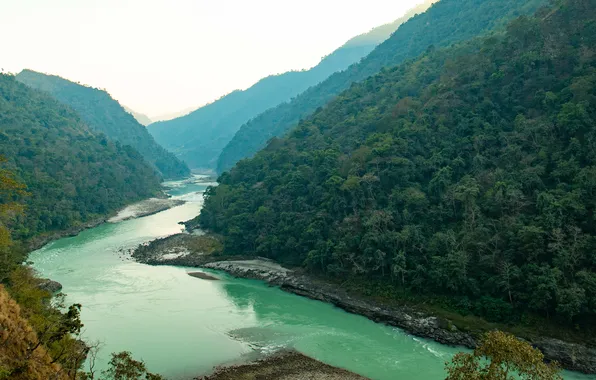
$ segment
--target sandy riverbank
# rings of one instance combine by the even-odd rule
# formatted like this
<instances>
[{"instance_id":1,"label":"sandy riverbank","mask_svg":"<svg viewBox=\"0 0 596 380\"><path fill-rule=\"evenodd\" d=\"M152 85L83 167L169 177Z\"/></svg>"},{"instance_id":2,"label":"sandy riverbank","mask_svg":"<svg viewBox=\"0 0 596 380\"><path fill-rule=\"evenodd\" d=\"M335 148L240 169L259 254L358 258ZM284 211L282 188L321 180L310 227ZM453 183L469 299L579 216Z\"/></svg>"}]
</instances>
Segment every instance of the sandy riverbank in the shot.
<instances>
[{"instance_id":1,"label":"sandy riverbank","mask_svg":"<svg viewBox=\"0 0 596 380\"><path fill-rule=\"evenodd\" d=\"M115 223L131 219L152 215L183 204L186 202L180 199L164 198L150 198L130 205L121 210L114 216L108 219L107 222L111 223Z\"/></svg>"}]
</instances>

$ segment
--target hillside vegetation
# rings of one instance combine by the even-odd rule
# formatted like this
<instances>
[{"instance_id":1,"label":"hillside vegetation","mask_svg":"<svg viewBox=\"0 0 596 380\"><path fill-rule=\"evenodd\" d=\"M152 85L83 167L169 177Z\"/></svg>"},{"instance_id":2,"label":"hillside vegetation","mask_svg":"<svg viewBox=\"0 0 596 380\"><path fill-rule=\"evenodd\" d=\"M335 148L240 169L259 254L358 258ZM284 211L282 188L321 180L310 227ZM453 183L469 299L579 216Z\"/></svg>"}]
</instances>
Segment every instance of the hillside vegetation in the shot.
<instances>
[{"instance_id":1,"label":"hillside vegetation","mask_svg":"<svg viewBox=\"0 0 596 380\"><path fill-rule=\"evenodd\" d=\"M539 316L561 325L583 327L582 334L587 340L596 320L596 226L594 222L596 179L596 10L593 0L557 1L551 9L542 9L533 17L519 17L508 25L506 31L444 49L429 48L423 55L352 86L324 108L299 124L285 139L275 139L252 159L245 160L219 178L220 186L208 190L204 209L199 217L200 225L225 236L225 253L250 253L305 267L328 277L364 279L363 286L385 283L390 296L406 293L444 299L456 311L475 314L496 322L523 324L529 316ZM444 0L443 5L463 3Z\"/></svg>"},{"instance_id":2,"label":"hillside vegetation","mask_svg":"<svg viewBox=\"0 0 596 380\"><path fill-rule=\"evenodd\" d=\"M287 72L279 75L273 75L263 79L246 90L237 90L214 102L184 116L171 120L152 124L147 128L158 142L187 162L190 167L215 169L217 160L222 150L242 125L266 110L290 99L327 78L335 72L343 70L367 55L380 43L387 39L398 26L414 14L413 10L406 15L392 23L378 27L365 34L355 37L329 55L323 58L318 65L308 70ZM434 0L428 0L423 4L417 7L416 12L424 11Z\"/></svg>"},{"instance_id":3,"label":"hillside vegetation","mask_svg":"<svg viewBox=\"0 0 596 380\"><path fill-rule=\"evenodd\" d=\"M44 91L60 102L76 111L89 127L93 130L104 134L109 138L123 145L129 145L139 152L145 159L152 166L165 178L177 178L184 177L190 174L188 167L171 153L159 146L143 126L115 100L105 91L71 82L60 77L48 75L28 70L24 70L16 76L17 80L35 89Z\"/></svg>"},{"instance_id":4,"label":"hillside vegetation","mask_svg":"<svg viewBox=\"0 0 596 380\"><path fill-rule=\"evenodd\" d=\"M353 65L344 71L333 75L318 85L310 88L288 103L284 103L259 115L241 127L230 142L224 148L217 162L217 172L221 173L233 167L239 160L251 156L264 147L271 138L283 136L303 118L307 117L319 107L323 106L344 90L348 89L352 83L360 81L379 72L382 68L396 65L404 61L418 56L430 46L438 48L471 38L490 30L521 14L530 14L548 0L440 0L427 11L412 18L400 26L395 33L360 62Z\"/></svg>"},{"instance_id":5,"label":"hillside vegetation","mask_svg":"<svg viewBox=\"0 0 596 380\"><path fill-rule=\"evenodd\" d=\"M25 213L16 217L13 223L13 235L17 240L28 239L34 236L54 231L60 231L92 221L135 201L155 195L160 191L160 179L157 174L133 148L114 142L90 129L73 110L61 104L46 94L32 89L17 81L13 76L1 74L0 79L0 152L8 160L1 166L15 173L15 180L25 184L27 195L19 195L0 193L0 204L9 203L20 198L25 204Z\"/></svg>"},{"instance_id":6,"label":"hillside vegetation","mask_svg":"<svg viewBox=\"0 0 596 380\"><path fill-rule=\"evenodd\" d=\"M65 380L69 378L58 363L54 363L44 347L38 346L39 341L35 332L28 322L21 314L21 309L0 284L0 325L2 329L0 333L0 379L26 380L37 379L48 379ZM32 347L38 347L32 351Z\"/></svg>"}]
</instances>

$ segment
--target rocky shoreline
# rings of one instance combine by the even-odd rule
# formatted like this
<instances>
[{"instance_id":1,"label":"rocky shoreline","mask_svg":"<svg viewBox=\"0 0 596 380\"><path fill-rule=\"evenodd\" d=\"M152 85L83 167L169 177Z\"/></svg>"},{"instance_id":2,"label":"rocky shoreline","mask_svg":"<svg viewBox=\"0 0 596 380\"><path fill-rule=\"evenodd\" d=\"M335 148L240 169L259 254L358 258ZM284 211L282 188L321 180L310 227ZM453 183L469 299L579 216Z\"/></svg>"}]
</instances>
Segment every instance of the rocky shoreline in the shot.
<instances>
[{"instance_id":1,"label":"rocky shoreline","mask_svg":"<svg viewBox=\"0 0 596 380\"><path fill-rule=\"evenodd\" d=\"M62 289L63 288L62 284L56 281L49 279L40 279L38 287L43 290L53 294L59 293Z\"/></svg>"},{"instance_id":2,"label":"rocky shoreline","mask_svg":"<svg viewBox=\"0 0 596 380\"><path fill-rule=\"evenodd\" d=\"M76 236L85 230L93 228L99 226L107 221L108 217L100 217L84 224L78 225L62 231L53 232L48 234L40 235L30 239L26 243L27 251L30 252L39 249L53 241L66 237L72 237Z\"/></svg>"},{"instance_id":3,"label":"rocky shoreline","mask_svg":"<svg viewBox=\"0 0 596 380\"><path fill-rule=\"evenodd\" d=\"M193 267L197 267L208 262L213 261L213 255L221 250L221 243L216 239L207 235L197 235L186 233L178 233L167 237L154 240L148 243L139 245L132 253L132 258L138 262L151 265L169 265Z\"/></svg>"},{"instance_id":4,"label":"rocky shoreline","mask_svg":"<svg viewBox=\"0 0 596 380\"><path fill-rule=\"evenodd\" d=\"M268 259L245 256L221 256L222 247L218 238L210 235L195 235L188 233L180 233L139 246L132 255L136 261L151 265L171 265L189 267L199 267L226 272L236 277L260 280L290 293L332 304L348 312L364 316L373 321L397 327L413 335L434 340L440 343L453 346L460 346L472 349L476 346L479 333L459 328L453 321L425 313L405 305L389 305L364 297L359 297L349 294L338 285L322 279L314 277L299 270L288 269ZM590 374L596 374L596 348L548 337L522 337L543 352L547 360L556 360L564 369Z\"/></svg>"},{"instance_id":5,"label":"rocky shoreline","mask_svg":"<svg viewBox=\"0 0 596 380\"><path fill-rule=\"evenodd\" d=\"M221 261L206 263L200 266L206 268L224 271L236 277L262 280L273 286L278 286L283 290L294 294L329 303L348 312L364 316L376 322L398 327L413 335L434 340L440 343L453 346L461 346L472 349L476 346L477 338L471 333L458 329L451 321L426 314L412 309L406 306L392 307L367 300L354 298L334 285L294 271L287 269L272 261L264 259L255 260ZM582 345L545 337L541 337L531 340L532 344L543 352L546 359L558 361L566 369L591 374L596 373L596 349Z\"/></svg>"},{"instance_id":6,"label":"rocky shoreline","mask_svg":"<svg viewBox=\"0 0 596 380\"><path fill-rule=\"evenodd\" d=\"M214 373L210 375L197 378L197 380L255 380L253 379L265 380L366 380L366 378L343 369L330 366L295 351L284 351L266 357L262 359L239 365L225 366L216 368Z\"/></svg>"},{"instance_id":7,"label":"rocky shoreline","mask_svg":"<svg viewBox=\"0 0 596 380\"><path fill-rule=\"evenodd\" d=\"M477 335L459 328L450 320L433 316L405 306L390 306L371 300L352 296L336 285L301 272L285 268L271 260L238 256L234 257L225 257L218 255L218 249L209 250L203 241L200 245L203 249L192 249L189 242L194 239L214 239L207 235L199 236L187 234L179 234L157 240L137 249L133 255L134 260L152 265L173 265L191 267L200 267L227 272L235 277L260 280L290 293L332 304L348 312L364 316L374 321L399 328L413 335L434 340L442 344L465 347L471 349L476 346ZM542 351L548 360L556 360L566 369L591 374L596 374L596 348L546 337L541 337L528 340Z\"/></svg>"},{"instance_id":8,"label":"rocky shoreline","mask_svg":"<svg viewBox=\"0 0 596 380\"><path fill-rule=\"evenodd\" d=\"M254 260L222 261L206 263L201 267L227 272L235 277L262 280L273 286L277 286L290 293L332 304L348 312L364 316L376 322L398 327L416 336L432 339L440 343L455 346L463 346L469 348L474 348L477 340L469 333L458 330L456 326L449 322L411 309L405 306L398 308L385 306L354 298L335 286L283 267L275 262L264 259L255 259Z\"/></svg>"}]
</instances>

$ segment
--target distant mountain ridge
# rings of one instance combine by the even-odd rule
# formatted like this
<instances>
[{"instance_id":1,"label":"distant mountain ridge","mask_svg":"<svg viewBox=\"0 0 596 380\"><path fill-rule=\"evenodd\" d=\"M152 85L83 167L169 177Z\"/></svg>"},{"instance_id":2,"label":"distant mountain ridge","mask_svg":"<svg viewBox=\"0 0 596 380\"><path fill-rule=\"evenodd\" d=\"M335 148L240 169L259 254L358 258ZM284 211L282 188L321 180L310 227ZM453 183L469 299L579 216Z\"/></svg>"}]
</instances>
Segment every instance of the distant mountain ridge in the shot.
<instances>
[{"instance_id":1,"label":"distant mountain ridge","mask_svg":"<svg viewBox=\"0 0 596 380\"><path fill-rule=\"evenodd\" d=\"M169 121L153 123L147 127L156 141L185 161L191 168L214 168L222 150L242 125L265 110L287 101L314 85L324 80L334 73L343 70L364 57L396 30L399 25L415 13L409 11L407 15L391 23L373 29L369 32L353 38L329 55L323 58L318 65L309 70L287 72L283 74L266 77L248 89L235 91L187 115ZM423 10L436 0L429 0L417 7L415 12Z\"/></svg>"},{"instance_id":2,"label":"distant mountain ridge","mask_svg":"<svg viewBox=\"0 0 596 380\"><path fill-rule=\"evenodd\" d=\"M491 1L483 0L440 0L427 11L411 18L400 26L396 32L361 61L351 66L346 70L333 75L321 83L308 89L290 102L281 104L260 114L242 126L223 150L218 160L217 171L220 173L231 168L240 160L251 156L266 145L271 138L282 136L302 119L313 113L318 107L322 107L342 91L347 89L353 84L379 72L384 67L394 66L419 55L431 46L441 47L476 36L521 14L530 14L548 0L530 0L526 1L512 0Z\"/></svg>"},{"instance_id":3,"label":"distant mountain ridge","mask_svg":"<svg viewBox=\"0 0 596 380\"><path fill-rule=\"evenodd\" d=\"M135 111L128 107L124 105L122 105L125 111L126 111L132 115L140 124L146 126L152 123L152 120L146 115Z\"/></svg>"},{"instance_id":4,"label":"distant mountain ridge","mask_svg":"<svg viewBox=\"0 0 596 380\"><path fill-rule=\"evenodd\" d=\"M32 88L46 92L60 102L74 109L86 123L89 127L124 145L130 145L135 149L165 178L178 178L187 176L190 172L186 164L178 159L172 154L159 145L141 124L105 91L98 89L81 85L67 80L58 76L44 74L30 70L24 70L17 75L16 79Z\"/></svg>"}]
</instances>

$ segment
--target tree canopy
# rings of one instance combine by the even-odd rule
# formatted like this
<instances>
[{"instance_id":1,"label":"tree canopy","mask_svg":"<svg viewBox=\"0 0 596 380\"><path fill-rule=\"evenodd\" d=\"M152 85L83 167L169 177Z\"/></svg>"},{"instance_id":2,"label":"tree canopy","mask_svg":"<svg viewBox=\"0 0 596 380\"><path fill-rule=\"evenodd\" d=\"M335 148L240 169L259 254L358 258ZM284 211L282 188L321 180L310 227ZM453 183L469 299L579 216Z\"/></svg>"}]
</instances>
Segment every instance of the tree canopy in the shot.
<instances>
[{"instance_id":1,"label":"tree canopy","mask_svg":"<svg viewBox=\"0 0 596 380\"><path fill-rule=\"evenodd\" d=\"M129 203L157 194L160 190L160 179L156 173L133 148L112 141L88 127L73 110L61 104L42 92L31 89L15 80L13 76L1 74L0 79L0 150L7 160L2 163L0 197L0 202L4 214L15 205L16 200L24 204L25 212L20 215L10 213L14 239L27 239L42 233L65 230L71 227L84 224L118 209ZM27 194L6 191L16 188L20 191L26 190ZM27 187L21 189L19 183ZM13 172L9 177L7 170Z\"/></svg>"},{"instance_id":2,"label":"tree canopy","mask_svg":"<svg viewBox=\"0 0 596 380\"><path fill-rule=\"evenodd\" d=\"M445 364L448 373L447 380L513 380L517 379L540 380L560 380L564 379L559 375L559 369L556 363L545 364L542 352L512 335L497 331L492 331L485 335L473 353L459 353L455 355L451 362Z\"/></svg>"},{"instance_id":3,"label":"tree canopy","mask_svg":"<svg viewBox=\"0 0 596 380\"><path fill-rule=\"evenodd\" d=\"M29 70L24 70L16 76L17 80L33 88L46 92L60 102L76 111L85 123L89 127L98 134L103 134L110 139L123 145L128 145L140 153L149 164L154 168L165 178L179 178L187 176L191 173L186 165L172 154L156 143L145 127L141 124L115 100L105 91L71 82L58 76L48 75Z\"/></svg>"},{"instance_id":4,"label":"tree canopy","mask_svg":"<svg viewBox=\"0 0 596 380\"><path fill-rule=\"evenodd\" d=\"M205 206L198 220L201 226L225 236L225 253L253 253L335 277L358 276L370 282L389 283L415 294L443 296L460 312L473 313L496 322L520 322L526 314L538 315L569 326L594 326L596 315L596 225L594 221L596 178L596 53L595 9L591 0L570 0L539 11L534 17L520 17L510 23L505 31L443 49L430 47L423 55L352 86L281 139L274 139L252 159L244 160L219 178L220 186L207 190Z\"/></svg>"},{"instance_id":5,"label":"tree canopy","mask_svg":"<svg viewBox=\"0 0 596 380\"><path fill-rule=\"evenodd\" d=\"M218 160L217 167L218 173L229 170L240 160L251 156L264 147L271 138L284 136L292 128L296 126L301 119L306 118L318 108L323 106L351 85L379 72L382 68L396 65L421 54L431 46L438 48L468 39L503 25L509 20L521 14L530 14L541 5L545 4L548 0L440 0L424 13L424 9L416 8L409 13L404 20L410 19L403 23L391 37L381 44L366 57L344 71L336 73L321 83L308 89L289 102L281 104L260 114L242 126L223 150Z\"/></svg>"}]
</instances>

